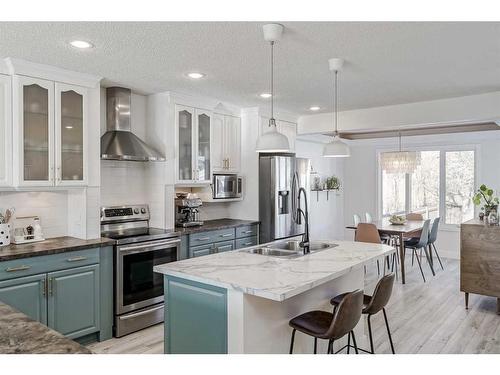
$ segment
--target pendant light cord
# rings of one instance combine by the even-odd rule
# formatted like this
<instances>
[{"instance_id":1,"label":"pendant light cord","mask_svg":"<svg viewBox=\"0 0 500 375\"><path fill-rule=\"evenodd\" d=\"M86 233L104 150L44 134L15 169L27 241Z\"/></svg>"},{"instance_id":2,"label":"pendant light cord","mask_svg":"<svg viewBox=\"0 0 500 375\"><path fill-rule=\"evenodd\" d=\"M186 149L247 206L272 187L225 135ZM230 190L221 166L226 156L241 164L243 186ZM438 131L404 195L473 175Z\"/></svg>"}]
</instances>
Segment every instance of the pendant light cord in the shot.
<instances>
[{"instance_id":1,"label":"pendant light cord","mask_svg":"<svg viewBox=\"0 0 500 375\"><path fill-rule=\"evenodd\" d=\"M338 72L339 71L335 70L334 81L334 98L333 102L334 112L334 136L338 136Z\"/></svg>"},{"instance_id":2,"label":"pendant light cord","mask_svg":"<svg viewBox=\"0 0 500 375\"><path fill-rule=\"evenodd\" d=\"M274 117L274 45L275 41L270 41L271 47L271 96L271 117L269 121L269 126L276 126L276 125Z\"/></svg>"}]
</instances>

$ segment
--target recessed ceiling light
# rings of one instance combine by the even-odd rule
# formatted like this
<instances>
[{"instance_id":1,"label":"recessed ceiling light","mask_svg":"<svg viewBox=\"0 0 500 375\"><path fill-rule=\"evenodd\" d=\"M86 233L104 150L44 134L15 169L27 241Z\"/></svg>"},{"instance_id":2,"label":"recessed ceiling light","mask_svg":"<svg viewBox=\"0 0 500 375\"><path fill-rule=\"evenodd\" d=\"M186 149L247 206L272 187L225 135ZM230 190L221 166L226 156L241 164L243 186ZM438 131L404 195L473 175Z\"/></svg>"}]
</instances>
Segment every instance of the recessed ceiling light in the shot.
<instances>
[{"instance_id":1,"label":"recessed ceiling light","mask_svg":"<svg viewBox=\"0 0 500 375\"><path fill-rule=\"evenodd\" d=\"M261 92L260 97L265 98L266 98L266 99L271 97L272 95L269 93L262 93Z\"/></svg>"},{"instance_id":2,"label":"recessed ceiling light","mask_svg":"<svg viewBox=\"0 0 500 375\"><path fill-rule=\"evenodd\" d=\"M309 109L309 110L314 111L319 111L320 109L320 107L318 106L311 106Z\"/></svg>"},{"instance_id":3,"label":"recessed ceiling light","mask_svg":"<svg viewBox=\"0 0 500 375\"><path fill-rule=\"evenodd\" d=\"M81 49L88 49L93 47L94 45L91 43L86 41L80 40L75 40L70 42L70 45L76 48Z\"/></svg>"},{"instance_id":4,"label":"recessed ceiling light","mask_svg":"<svg viewBox=\"0 0 500 375\"><path fill-rule=\"evenodd\" d=\"M65 126L66 129L73 129L73 126L67 125L69 126Z\"/></svg>"},{"instance_id":5,"label":"recessed ceiling light","mask_svg":"<svg viewBox=\"0 0 500 375\"><path fill-rule=\"evenodd\" d=\"M192 72L187 74L188 77L194 79L200 79L206 76L205 75L205 74L197 72Z\"/></svg>"}]
</instances>

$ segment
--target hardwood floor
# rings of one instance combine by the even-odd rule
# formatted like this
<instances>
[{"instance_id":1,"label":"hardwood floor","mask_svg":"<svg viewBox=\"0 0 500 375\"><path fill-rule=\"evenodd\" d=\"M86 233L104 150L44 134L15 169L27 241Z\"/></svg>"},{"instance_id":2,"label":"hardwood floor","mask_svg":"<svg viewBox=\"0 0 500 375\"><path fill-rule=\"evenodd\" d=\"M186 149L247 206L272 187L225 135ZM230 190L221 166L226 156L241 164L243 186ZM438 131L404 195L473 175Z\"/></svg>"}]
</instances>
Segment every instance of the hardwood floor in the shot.
<instances>
[{"instance_id":1,"label":"hardwood floor","mask_svg":"<svg viewBox=\"0 0 500 375\"><path fill-rule=\"evenodd\" d=\"M463 293L459 292L459 261L442 259L445 270L437 269L433 278L425 261L422 265L428 282L424 283L417 266L411 267L411 262L407 259L407 283L403 286L399 280L396 282L391 300L387 308L387 312L395 347L396 353L500 353L500 315L496 315L496 299L475 295L470 295L469 310L465 310ZM158 325L121 338L93 344L87 346L96 353L163 353L163 325ZM391 353L382 313L372 317L375 351L379 353ZM366 283L366 291L371 293L377 281L376 265L367 267Z\"/></svg>"}]
</instances>

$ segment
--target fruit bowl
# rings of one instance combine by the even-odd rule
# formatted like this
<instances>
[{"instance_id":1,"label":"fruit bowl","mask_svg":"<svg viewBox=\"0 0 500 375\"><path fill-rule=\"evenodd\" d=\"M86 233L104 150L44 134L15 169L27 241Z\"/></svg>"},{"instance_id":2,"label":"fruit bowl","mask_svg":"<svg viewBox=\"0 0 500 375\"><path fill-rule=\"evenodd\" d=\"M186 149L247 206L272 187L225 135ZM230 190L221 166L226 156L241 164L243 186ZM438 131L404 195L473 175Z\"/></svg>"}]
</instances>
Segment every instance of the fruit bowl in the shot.
<instances>
[{"instance_id":1,"label":"fruit bowl","mask_svg":"<svg viewBox=\"0 0 500 375\"><path fill-rule=\"evenodd\" d=\"M407 221L405 217L404 216L400 216L394 215L390 217L389 222L393 225L402 225L406 224Z\"/></svg>"}]
</instances>

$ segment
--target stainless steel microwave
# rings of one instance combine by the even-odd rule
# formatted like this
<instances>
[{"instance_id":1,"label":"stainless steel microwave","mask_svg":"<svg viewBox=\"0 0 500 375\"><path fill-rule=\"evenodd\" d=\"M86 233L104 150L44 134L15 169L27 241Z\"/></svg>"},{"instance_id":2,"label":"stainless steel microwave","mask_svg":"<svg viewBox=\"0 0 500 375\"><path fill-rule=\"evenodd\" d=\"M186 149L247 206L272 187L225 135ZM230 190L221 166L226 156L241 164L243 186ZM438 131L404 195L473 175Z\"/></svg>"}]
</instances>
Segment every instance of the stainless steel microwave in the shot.
<instances>
[{"instance_id":1,"label":"stainless steel microwave","mask_svg":"<svg viewBox=\"0 0 500 375\"><path fill-rule=\"evenodd\" d=\"M213 199L225 199L240 198L242 195L242 178L235 174L213 174Z\"/></svg>"}]
</instances>

